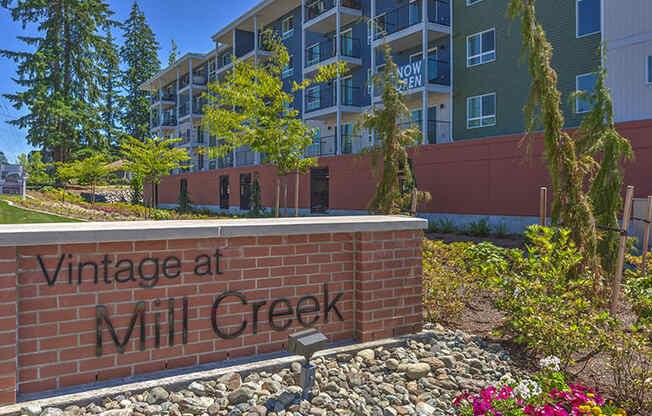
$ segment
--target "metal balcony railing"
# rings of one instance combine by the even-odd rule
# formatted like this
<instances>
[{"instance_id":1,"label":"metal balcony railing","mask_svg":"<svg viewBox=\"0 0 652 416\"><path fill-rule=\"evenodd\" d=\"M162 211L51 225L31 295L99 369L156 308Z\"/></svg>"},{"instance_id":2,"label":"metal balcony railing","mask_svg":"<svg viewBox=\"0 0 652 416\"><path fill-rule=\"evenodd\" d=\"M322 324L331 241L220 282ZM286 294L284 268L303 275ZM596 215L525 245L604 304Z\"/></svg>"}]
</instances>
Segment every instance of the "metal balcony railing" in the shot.
<instances>
[{"instance_id":1,"label":"metal balcony railing","mask_svg":"<svg viewBox=\"0 0 652 416\"><path fill-rule=\"evenodd\" d=\"M305 8L305 22L309 21L334 8L335 6L335 0L316 0L312 1L307 1ZM349 8L359 10L361 10L361 0L341 0L341 6Z\"/></svg>"},{"instance_id":2,"label":"metal balcony railing","mask_svg":"<svg viewBox=\"0 0 652 416\"><path fill-rule=\"evenodd\" d=\"M362 136L356 135L346 134L341 135L341 154L356 154L360 152L364 146L362 142L363 138Z\"/></svg>"},{"instance_id":3,"label":"metal balcony railing","mask_svg":"<svg viewBox=\"0 0 652 416\"><path fill-rule=\"evenodd\" d=\"M375 19L375 39L378 39L385 35L389 35L423 22L422 4L422 0L398 7L387 12L377 15ZM450 26L450 6L447 1L439 0L428 0L428 22Z\"/></svg>"},{"instance_id":4,"label":"metal balcony railing","mask_svg":"<svg viewBox=\"0 0 652 416\"><path fill-rule=\"evenodd\" d=\"M428 137L422 138L420 144L436 144L438 140L443 141L450 140L451 122L447 121L439 121L431 120L427 122L428 126ZM422 120L415 120L413 121L399 123L399 128L404 129L413 128L422 131ZM378 136L375 140L378 141Z\"/></svg>"},{"instance_id":5,"label":"metal balcony railing","mask_svg":"<svg viewBox=\"0 0 652 416\"><path fill-rule=\"evenodd\" d=\"M177 121L176 117L171 117L169 118L164 118L162 124L160 125L165 126L175 126L177 125Z\"/></svg>"},{"instance_id":6,"label":"metal balcony railing","mask_svg":"<svg viewBox=\"0 0 652 416\"><path fill-rule=\"evenodd\" d=\"M335 106L337 103L337 98L335 94L336 88L332 87L323 88L322 87L317 90L311 89L307 91L306 100L306 113L315 111ZM359 86L358 87L346 85L341 85L341 91L340 104L342 105L358 107L362 105L362 98Z\"/></svg>"},{"instance_id":7,"label":"metal balcony railing","mask_svg":"<svg viewBox=\"0 0 652 416\"><path fill-rule=\"evenodd\" d=\"M315 0L317 1L307 2L305 8L305 22L309 21L334 8L335 6L335 0Z\"/></svg>"},{"instance_id":8,"label":"metal balcony railing","mask_svg":"<svg viewBox=\"0 0 652 416\"><path fill-rule=\"evenodd\" d=\"M255 164L255 153L250 150L235 150L235 154L237 166L249 166Z\"/></svg>"},{"instance_id":9,"label":"metal balcony railing","mask_svg":"<svg viewBox=\"0 0 652 416\"><path fill-rule=\"evenodd\" d=\"M185 117L189 115L190 107L188 102L181 104L179 108L179 118L181 118Z\"/></svg>"},{"instance_id":10,"label":"metal balcony railing","mask_svg":"<svg viewBox=\"0 0 652 416\"><path fill-rule=\"evenodd\" d=\"M219 169L228 168L233 167L233 157L230 155L217 159L217 165Z\"/></svg>"},{"instance_id":11,"label":"metal balcony railing","mask_svg":"<svg viewBox=\"0 0 652 416\"><path fill-rule=\"evenodd\" d=\"M335 47L335 37L309 46L306 49L306 60L305 67L308 67L317 64L334 57L337 55L337 50ZM340 51L341 56L356 58L361 58L361 48L360 40L356 38L344 37L340 41L341 48Z\"/></svg>"},{"instance_id":12,"label":"metal balcony railing","mask_svg":"<svg viewBox=\"0 0 652 416\"><path fill-rule=\"evenodd\" d=\"M179 88L182 89L186 88L189 85L190 81L190 76L189 74L185 74L179 78Z\"/></svg>"},{"instance_id":13,"label":"metal balcony railing","mask_svg":"<svg viewBox=\"0 0 652 416\"><path fill-rule=\"evenodd\" d=\"M322 136L324 137L314 138L312 143L306 150L306 157L316 157L331 156L336 154L336 136Z\"/></svg>"}]
</instances>

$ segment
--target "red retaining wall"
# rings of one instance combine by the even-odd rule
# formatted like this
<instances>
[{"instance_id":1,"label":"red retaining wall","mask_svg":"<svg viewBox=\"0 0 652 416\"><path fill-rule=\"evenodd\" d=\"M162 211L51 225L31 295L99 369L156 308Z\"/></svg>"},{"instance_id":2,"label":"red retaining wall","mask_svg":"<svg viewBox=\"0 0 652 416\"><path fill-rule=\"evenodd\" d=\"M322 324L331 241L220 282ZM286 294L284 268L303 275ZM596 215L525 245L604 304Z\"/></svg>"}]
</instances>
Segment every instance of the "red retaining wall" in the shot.
<instances>
[{"instance_id":1,"label":"red retaining wall","mask_svg":"<svg viewBox=\"0 0 652 416\"><path fill-rule=\"evenodd\" d=\"M538 216L539 187L549 185L550 181L542 154L543 144L540 136L535 136L529 157L526 153L526 146L521 144L524 135L509 136L468 140L452 143L420 146L411 154L419 187L431 193L432 201L425 207L420 207L420 212L429 213L521 216ZM229 175L231 189L230 207L238 207L240 203L239 188L240 174L258 172L260 176L263 206L270 207L274 206L275 169L269 165L263 165L175 175L164 178L159 187L159 202L165 204L176 204L179 196L179 180L184 178L188 180L188 187L193 204L219 206L219 175ZM319 167L329 167L330 210L365 210L374 192L378 180L372 173L369 160L355 155L343 155L319 159ZM635 185L635 197L645 197L652 194L652 172L649 164L652 159L652 120L618 123L617 128L622 135L630 140L637 158L626 165L626 184ZM300 208L310 209L310 175L302 175L300 179ZM294 207L294 191L295 177L291 174L288 178L289 188L289 206Z\"/></svg>"},{"instance_id":2,"label":"red retaining wall","mask_svg":"<svg viewBox=\"0 0 652 416\"><path fill-rule=\"evenodd\" d=\"M289 333L309 326L326 333L330 341L357 339L367 341L420 330L421 324L421 256L422 222L411 221L403 230L376 224L378 231L344 232L283 234L279 233L219 238L192 238L196 229L189 229L184 238L175 237L116 241L92 234L89 242L73 244L51 243L0 247L0 404L13 403L17 393L37 392L241 357L283 350ZM75 227L51 226L75 240ZM11 236L2 236L7 227L0 227L0 246L7 244ZM146 237L150 232L145 224L139 233ZM209 221L202 229L217 230Z\"/></svg>"}]
</instances>

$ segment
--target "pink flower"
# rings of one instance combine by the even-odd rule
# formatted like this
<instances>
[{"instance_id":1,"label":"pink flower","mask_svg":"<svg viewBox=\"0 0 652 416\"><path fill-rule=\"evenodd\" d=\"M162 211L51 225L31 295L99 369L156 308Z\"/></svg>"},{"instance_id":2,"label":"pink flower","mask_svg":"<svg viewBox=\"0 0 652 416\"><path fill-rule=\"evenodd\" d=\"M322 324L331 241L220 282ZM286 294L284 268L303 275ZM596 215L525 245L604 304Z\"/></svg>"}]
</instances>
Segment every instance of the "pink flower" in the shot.
<instances>
[{"instance_id":1,"label":"pink flower","mask_svg":"<svg viewBox=\"0 0 652 416\"><path fill-rule=\"evenodd\" d=\"M456 398L453 403L454 406L458 406L462 401L467 399L471 397L471 394L469 393L463 393Z\"/></svg>"},{"instance_id":2,"label":"pink flower","mask_svg":"<svg viewBox=\"0 0 652 416\"><path fill-rule=\"evenodd\" d=\"M498 394L498 399L508 399L510 398L513 391L513 389L512 388L508 386L504 386L500 391L499 396Z\"/></svg>"}]
</instances>

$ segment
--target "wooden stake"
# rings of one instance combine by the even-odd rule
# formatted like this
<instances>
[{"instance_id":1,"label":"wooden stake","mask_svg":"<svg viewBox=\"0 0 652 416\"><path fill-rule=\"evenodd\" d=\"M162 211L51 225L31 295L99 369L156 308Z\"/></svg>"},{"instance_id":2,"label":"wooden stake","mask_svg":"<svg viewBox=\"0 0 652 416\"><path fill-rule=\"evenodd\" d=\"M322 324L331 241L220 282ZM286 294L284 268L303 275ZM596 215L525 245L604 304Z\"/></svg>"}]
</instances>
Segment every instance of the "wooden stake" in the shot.
<instances>
[{"instance_id":1,"label":"wooden stake","mask_svg":"<svg viewBox=\"0 0 652 416\"><path fill-rule=\"evenodd\" d=\"M299 194L300 174L298 168L296 173L295 192L295 216L298 217L299 215Z\"/></svg>"},{"instance_id":2,"label":"wooden stake","mask_svg":"<svg viewBox=\"0 0 652 416\"><path fill-rule=\"evenodd\" d=\"M624 264L625 251L627 239L627 234L629 230L629 225L631 217L632 206L632 202L634 190L634 186L628 186L627 190L622 223L622 233L620 237L620 243L617 261L616 275L615 275L610 308L611 313L615 314L618 304L622 279Z\"/></svg>"},{"instance_id":3,"label":"wooden stake","mask_svg":"<svg viewBox=\"0 0 652 416\"><path fill-rule=\"evenodd\" d=\"M545 228L547 221L547 188L545 187L541 187L540 190L540 225Z\"/></svg>"},{"instance_id":4,"label":"wooden stake","mask_svg":"<svg viewBox=\"0 0 652 416\"><path fill-rule=\"evenodd\" d=\"M644 274L647 269L647 254L649 250L649 242L651 225L650 223L652 220L652 196L648 196L647 222L645 228L642 250L643 248L642 261L642 270Z\"/></svg>"}]
</instances>

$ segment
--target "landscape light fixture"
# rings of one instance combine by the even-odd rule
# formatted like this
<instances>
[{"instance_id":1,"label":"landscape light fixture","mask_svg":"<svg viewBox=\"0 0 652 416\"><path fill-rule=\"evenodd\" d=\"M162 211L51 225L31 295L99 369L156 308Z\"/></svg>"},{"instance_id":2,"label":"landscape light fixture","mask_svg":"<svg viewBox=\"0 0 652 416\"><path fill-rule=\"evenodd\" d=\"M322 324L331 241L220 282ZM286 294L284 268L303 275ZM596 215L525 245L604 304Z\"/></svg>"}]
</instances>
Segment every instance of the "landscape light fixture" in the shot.
<instances>
[{"instance_id":1,"label":"landscape light fixture","mask_svg":"<svg viewBox=\"0 0 652 416\"><path fill-rule=\"evenodd\" d=\"M316 367L310 364L310 360L315 353L326 346L328 340L326 336L320 332L314 329L303 331L289 335L288 342L288 351L293 354L304 356L305 360L304 364L301 369L300 380L300 384L303 390L303 400L309 400L309 392L314 384L315 379Z\"/></svg>"}]
</instances>

